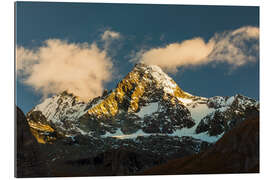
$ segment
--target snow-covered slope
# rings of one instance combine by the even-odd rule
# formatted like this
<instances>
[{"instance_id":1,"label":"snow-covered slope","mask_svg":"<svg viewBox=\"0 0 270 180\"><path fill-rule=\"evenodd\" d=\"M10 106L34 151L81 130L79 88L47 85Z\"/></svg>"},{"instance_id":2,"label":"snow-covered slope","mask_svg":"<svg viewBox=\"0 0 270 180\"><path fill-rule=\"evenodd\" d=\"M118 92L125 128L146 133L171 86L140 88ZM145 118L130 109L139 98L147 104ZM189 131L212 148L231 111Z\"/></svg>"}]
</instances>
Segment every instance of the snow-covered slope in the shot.
<instances>
[{"instance_id":1,"label":"snow-covered slope","mask_svg":"<svg viewBox=\"0 0 270 180\"><path fill-rule=\"evenodd\" d=\"M44 102L36 106L33 110L34 111L41 111L44 116L50 121L60 127L64 128L67 121L73 122L75 123L79 117L83 115L83 114L87 112L84 110L87 104L82 101L77 100L76 97L71 94L63 93L61 94L44 100ZM68 127L71 129L75 128L74 127L73 123L72 125L71 123L72 127Z\"/></svg>"}]
</instances>

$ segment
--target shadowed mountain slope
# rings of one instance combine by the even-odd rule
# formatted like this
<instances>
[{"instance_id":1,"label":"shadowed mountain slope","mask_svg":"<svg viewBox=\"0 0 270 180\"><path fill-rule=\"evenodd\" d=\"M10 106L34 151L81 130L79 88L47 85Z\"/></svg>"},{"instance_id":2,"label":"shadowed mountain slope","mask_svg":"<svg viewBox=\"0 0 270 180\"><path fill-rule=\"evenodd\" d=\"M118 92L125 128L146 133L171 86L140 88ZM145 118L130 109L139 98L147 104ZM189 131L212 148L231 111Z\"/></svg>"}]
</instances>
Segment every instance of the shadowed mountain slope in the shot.
<instances>
[{"instance_id":1,"label":"shadowed mountain slope","mask_svg":"<svg viewBox=\"0 0 270 180\"><path fill-rule=\"evenodd\" d=\"M35 138L32 134L31 132L25 116L23 112L17 107L16 108L16 131L17 135L16 140L15 157L16 155L15 162L15 176L18 177L34 177L47 176L48 174L48 169L44 162L44 157L42 153L39 145Z\"/></svg>"}]
</instances>

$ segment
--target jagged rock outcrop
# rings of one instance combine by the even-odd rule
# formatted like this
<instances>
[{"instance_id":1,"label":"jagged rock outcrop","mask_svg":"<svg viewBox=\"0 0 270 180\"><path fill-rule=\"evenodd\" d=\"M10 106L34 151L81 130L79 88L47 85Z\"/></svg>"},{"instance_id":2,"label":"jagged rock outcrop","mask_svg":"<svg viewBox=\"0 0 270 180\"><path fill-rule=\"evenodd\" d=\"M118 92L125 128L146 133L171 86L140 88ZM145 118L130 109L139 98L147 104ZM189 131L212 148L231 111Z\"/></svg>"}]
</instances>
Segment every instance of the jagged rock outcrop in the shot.
<instances>
[{"instance_id":1,"label":"jagged rock outcrop","mask_svg":"<svg viewBox=\"0 0 270 180\"><path fill-rule=\"evenodd\" d=\"M237 95L230 97L231 98L225 97L217 97L209 98L208 102L208 106L217 108L216 109L216 110L206 116L201 120L196 129L196 133L208 132L210 136L216 136L228 131L244 120L248 118L257 117L259 116L259 104L254 100L250 98L242 96L237 94Z\"/></svg>"}]
</instances>

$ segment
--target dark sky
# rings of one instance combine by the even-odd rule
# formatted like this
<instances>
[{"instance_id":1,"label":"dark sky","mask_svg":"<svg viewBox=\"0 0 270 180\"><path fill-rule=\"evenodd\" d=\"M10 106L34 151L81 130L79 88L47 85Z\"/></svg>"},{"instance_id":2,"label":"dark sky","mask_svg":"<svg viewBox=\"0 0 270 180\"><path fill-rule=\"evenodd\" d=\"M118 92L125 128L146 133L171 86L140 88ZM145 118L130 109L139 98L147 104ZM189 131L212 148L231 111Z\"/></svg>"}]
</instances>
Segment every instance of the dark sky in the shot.
<instances>
[{"instance_id":1,"label":"dark sky","mask_svg":"<svg viewBox=\"0 0 270 180\"><path fill-rule=\"evenodd\" d=\"M245 26L255 26L259 27L259 7L202 6L160 5L97 4L89 3L44 3L18 2L16 6L17 45L23 46L27 48L34 48L40 46L44 40L52 38L64 39L75 43L96 41L96 37L106 29L110 29L120 33L124 38L120 45L116 47L118 52L114 55L113 62L120 76L116 78L111 82L106 84L106 89L113 89L119 80L133 69L134 64L129 61L131 52L137 51L143 48L164 46L164 45L189 39L196 37L201 37L206 41L210 39L215 33L227 30L233 30ZM169 74L183 90L195 95L207 97L216 96L231 96L239 93L259 100L259 60L255 63L251 63L233 70L225 63L221 63L215 66L209 64L192 68L178 69L178 73L174 74ZM26 113L33 107L41 102L41 95L30 87L23 84L17 80L17 91L16 104Z\"/></svg>"}]
</instances>

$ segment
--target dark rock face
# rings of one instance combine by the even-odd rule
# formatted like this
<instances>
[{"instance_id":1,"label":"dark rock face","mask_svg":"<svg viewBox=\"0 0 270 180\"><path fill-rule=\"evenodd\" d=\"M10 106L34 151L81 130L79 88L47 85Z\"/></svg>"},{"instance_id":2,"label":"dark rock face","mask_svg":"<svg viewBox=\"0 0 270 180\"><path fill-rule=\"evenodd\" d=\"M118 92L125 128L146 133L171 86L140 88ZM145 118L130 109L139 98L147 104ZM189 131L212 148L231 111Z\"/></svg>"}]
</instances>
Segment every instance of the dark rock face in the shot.
<instances>
[{"instance_id":1,"label":"dark rock face","mask_svg":"<svg viewBox=\"0 0 270 180\"><path fill-rule=\"evenodd\" d=\"M226 133L216 144L204 152L194 155L170 161L168 163L149 169L142 174L179 174L210 173L259 173L259 118L257 117L243 121L234 128Z\"/></svg>"},{"instance_id":2,"label":"dark rock face","mask_svg":"<svg viewBox=\"0 0 270 180\"><path fill-rule=\"evenodd\" d=\"M141 151L140 152L136 150L129 148L122 148L118 149L113 149L89 158L83 158L75 160L61 161L57 161L54 165L54 174L59 177L63 173L69 176L84 176L111 175L111 176L118 175L130 175L153 166L160 164L166 161L161 157L156 155ZM84 171L81 170L84 169Z\"/></svg>"},{"instance_id":3,"label":"dark rock face","mask_svg":"<svg viewBox=\"0 0 270 180\"><path fill-rule=\"evenodd\" d=\"M204 142L188 137L184 137L180 138L176 137L162 136L138 137L134 140L125 139L123 140L119 140L115 138L106 138L102 139L98 138L92 138L88 136L76 136L72 138L57 139L53 144L43 144L42 148L44 152L49 152L47 155L46 164L52 168L52 176L81 176L100 175L104 176L113 175L133 175L154 166L167 162L167 161L176 157L182 157L196 153L198 153L204 149L208 149L211 145L210 143Z\"/></svg>"},{"instance_id":4,"label":"dark rock face","mask_svg":"<svg viewBox=\"0 0 270 180\"><path fill-rule=\"evenodd\" d=\"M196 133L200 133L208 131L209 135L211 136L215 136L220 134L226 130L227 130L226 125L226 120L222 113L218 112L216 112L212 115L214 116L209 116L204 118L197 127L196 129Z\"/></svg>"},{"instance_id":5,"label":"dark rock face","mask_svg":"<svg viewBox=\"0 0 270 180\"><path fill-rule=\"evenodd\" d=\"M46 165L44 163L44 158L41 152L39 145L34 137L30 131L30 129L25 116L23 112L17 107L16 108L16 130L17 134L16 141L16 145L17 145L15 150L16 154L16 158L15 175L17 177L34 177L47 176L48 174L47 170L48 170Z\"/></svg>"}]
</instances>

